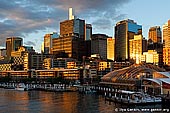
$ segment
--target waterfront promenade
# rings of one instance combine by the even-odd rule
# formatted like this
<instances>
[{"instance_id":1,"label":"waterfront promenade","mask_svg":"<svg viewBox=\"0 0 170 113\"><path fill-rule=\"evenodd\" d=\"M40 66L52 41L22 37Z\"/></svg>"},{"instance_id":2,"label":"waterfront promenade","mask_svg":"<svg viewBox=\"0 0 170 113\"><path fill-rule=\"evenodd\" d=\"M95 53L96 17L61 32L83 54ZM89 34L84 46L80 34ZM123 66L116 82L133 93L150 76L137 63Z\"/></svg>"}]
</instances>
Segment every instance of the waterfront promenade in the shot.
<instances>
[{"instance_id":1,"label":"waterfront promenade","mask_svg":"<svg viewBox=\"0 0 170 113\"><path fill-rule=\"evenodd\" d=\"M48 91L61 92L76 91L77 91L77 88L71 85L65 84L56 84L44 83L38 84L40 83L28 83L23 86L25 89L26 90L37 90ZM19 83L0 83L0 87L2 88L9 89L15 89Z\"/></svg>"}]
</instances>

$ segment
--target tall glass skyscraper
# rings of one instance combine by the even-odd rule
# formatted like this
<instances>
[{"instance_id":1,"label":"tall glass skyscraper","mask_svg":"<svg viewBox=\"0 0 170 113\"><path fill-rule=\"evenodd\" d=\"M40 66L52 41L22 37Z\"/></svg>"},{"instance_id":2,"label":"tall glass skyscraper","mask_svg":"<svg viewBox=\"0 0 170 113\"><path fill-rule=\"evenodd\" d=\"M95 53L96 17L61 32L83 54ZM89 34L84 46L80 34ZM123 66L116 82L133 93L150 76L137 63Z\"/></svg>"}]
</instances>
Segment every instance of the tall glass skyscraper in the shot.
<instances>
[{"instance_id":1,"label":"tall glass skyscraper","mask_svg":"<svg viewBox=\"0 0 170 113\"><path fill-rule=\"evenodd\" d=\"M134 39L134 35L137 34L142 34L142 26L137 24L137 23L132 20L128 19L127 20L123 20L117 23L115 27L115 60L118 61L122 61L129 60L130 56L129 49L129 41L130 39Z\"/></svg>"}]
</instances>

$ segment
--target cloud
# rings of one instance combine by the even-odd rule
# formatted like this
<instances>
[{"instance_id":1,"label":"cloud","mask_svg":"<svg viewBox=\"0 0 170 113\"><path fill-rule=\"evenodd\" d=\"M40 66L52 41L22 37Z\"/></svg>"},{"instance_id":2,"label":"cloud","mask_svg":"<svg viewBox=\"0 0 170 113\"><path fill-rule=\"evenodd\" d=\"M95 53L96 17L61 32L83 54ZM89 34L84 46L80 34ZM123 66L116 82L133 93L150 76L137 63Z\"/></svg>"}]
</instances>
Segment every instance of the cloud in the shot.
<instances>
[{"instance_id":1,"label":"cloud","mask_svg":"<svg viewBox=\"0 0 170 113\"><path fill-rule=\"evenodd\" d=\"M110 19L99 19L95 21L92 23L92 24L95 29L111 29L112 26L110 25L112 25Z\"/></svg>"},{"instance_id":2,"label":"cloud","mask_svg":"<svg viewBox=\"0 0 170 113\"><path fill-rule=\"evenodd\" d=\"M27 41L23 43L26 45L31 46L36 46L36 43L32 41Z\"/></svg>"},{"instance_id":3,"label":"cloud","mask_svg":"<svg viewBox=\"0 0 170 113\"><path fill-rule=\"evenodd\" d=\"M129 2L131 1L129 0L14 0L10 2L6 0L1 0L0 7L0 47L4 42L7 37L14 36L18 36L28 38L27 36L31 33L36 33L42 31L43 31L49 28L51 29L55 29L59 30L59 22L67 19L68 12L67 14L67 12L69 7L73 7L75 11L75 15L90 22L94 24L95 29L109 29L110 26L112 26L113 21L119 17L116 16L120 16L119 18L120 18L125 15L118 14L118 9ZM30 44L35 45L35 43L27 41L26 44Z\"/></svg>"}]
</instances>

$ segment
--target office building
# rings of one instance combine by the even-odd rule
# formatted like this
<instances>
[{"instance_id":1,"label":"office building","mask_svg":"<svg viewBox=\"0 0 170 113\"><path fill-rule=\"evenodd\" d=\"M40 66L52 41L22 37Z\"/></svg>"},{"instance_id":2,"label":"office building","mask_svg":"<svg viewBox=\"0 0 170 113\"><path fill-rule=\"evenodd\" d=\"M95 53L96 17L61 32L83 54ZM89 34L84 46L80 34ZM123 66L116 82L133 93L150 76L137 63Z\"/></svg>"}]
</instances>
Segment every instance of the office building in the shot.
<instances>
[{"instance_id":1,"label":"office building","mask_svg":"<svg viewBox=\"0 0 170 113\"><path fill-rule=\"evenodd\" d=\"M60 22L60 37L58 38L53 39L52 43L53 49L53 54L55 54L59 57L68 58L74 58L78 60L82 60L82 57L86 55L86 53L85 48L86 50L85 43L85 20L78 19L74 18L75 19L69 18L69 20L67 20ZM72 15L71 13L70 15Z\"/></svg>"},{"instance_id":2,"label":"office building","mask_svg":"<svg viewBox=\"0 0 170 113\"><path fill-rule=\"evenodd\" d=\"M159 53L162 54L163 50L162 37L161 28L158 26L153 26L155 27L151 27L149 30L148 37L149 38L148 41L148 50L155 50Z\"/></svg>"},{"instance_id":3,"label":"office building","mask_svg":"<svg viewBox=\"0 0 170 113\"><path fill-rule=\"evenodd\" d=\"M130 39L129 42L130 52L129 50L130 54L130 59L134 61L134 63L138 63L137 64L141 63L141 57L144 51L145 53L147 50L147 40L143 38L145 37L141 36L143 35L141 34L137 35L134 35L134 39Z\"/></svg>"},{"instance_id":4,"label":"office building","mask_svg":"<svg viewBox=\"0 0 170 113\"><path fill-rule=\"evenodd\" d=\"M44 46L43 44L44 48L44 52L42 53L47 54L51 54L52 52L52 40L53 38L57 38L60 36L56 33L55 32L47 34L44 36Z\"/></svg>"},{"instance_id":5,"label":"office building","mask_svg":"<svg viewBox=\"0 0 170 113\"><path fill-rule=\"evenodd\" d=\"M94 34L92 35L91 44L91 54L99 54L102 59L105 60L107 59L107 40L108 36L104 34Z\"/></svg>"},{"instance_id":6,"label":"office building","mask_svg":"<svg viewBox=\"0 0 170 113\"><path fill-rule=\"evenodd\" d=\"M28 70L28 67L27 69L25 68L24 67L25 62L26 63L30 63L29 60L30 62L29 58L30 59L30 55L35 54L35 49L34 51L33 47L29 46L20 46L17 51L15 51L11 52L11 57L13 60L13 68L11 69L16 70ZM25 57L27 54L29 57Z\"/></svg>"},{"instance_id":7,"label":"office building","mask_svg":"<svg viewBox=\"0 0 170 113\"><path fill-rule=\"evenodd\" d=\"M79 38L81 38L85 39L85 20L77 19L74 19L70 20L66 20L62 22L60 22L60 35L63 36L68 36L76 34L78 34Z\"/></svg>"},{"instance_id":8,"label":"office building","mask_svg":"<svg viewBox=\"0 0 170 113\"><path fill-rule=\"evenodd\" d=\"M166 65L170 66L170 51L169 53L170 49L170 20L168 20L168 22L163 25L163 61L164 65Z\"/></svg>"},{"instance_id":9,"label":"office building","mask_svg":"<svg viewBox=\"0 0 170 113\"><path fill-rule=\"evenodd\" d=\"M52 41L51 34L46 34L44 37L44 54L50 54L51 53L52 45Z\"/></svg>"},{"instance_id":10,"label":"office building","mask_svg":"<svg viewBox=\"0 0 170 113\"><path fill-rule=\"evenodd\" d=\"M107 38L107 59L113 60L114 62L114 53L115 49L114 51L115 42L115 38L114 40L111 36L110 38Z\"/></svg>"},{"instance_id":11,"label":"office building","mask_svg":"<svg viewBox=\"0 0 170 113\"><path fill-rule=\"evenodd\" d=\"M85 50L85 46L84 39L80 38L77 37L79 36L73 35L69 36L61 37L53 39L53 55L54 53L57 57L70 58L74 58L78 60L82 60L82 57L85 56L86 52Z\"/></svg>"},{"instance_id":12,"label":"office building","mask_svg":"<svg viewBox=\"0 0 170 113\"><path fill-rule=\"evenodd\" d=\"M163 61L164 65L166 65L170 66L170 48L163 48Z\"/></svg>"},{"instance_id":13,"label":"office building","mask_svg":"<svg viewBox=\"0 0 170 113\"><path fill-rule=\"evenodd\" d=\"M115 60L118 61L122 61L129 60L130 56L129 49L129 41L130 39L134 39L134 35L137 34L142 34L142 26L137 24L137 23L132 20L128 19L126 20L124 20L117 23L115 27Z\"/></svg>"},{"instance_id":14,"label":"office building","mask_svg":"<svg viewBox=\"0 0 170 113\"><path fill-rule=\"evenodd\" d=\"M148 51L143 53L142 58L143 56L142 61L142 62L149 63L156 65L160 65L160 64L162 61L162 55L158 54L157 51L153 50L148 50Z\"/></svg>"},{"instance_id":15,"label":"office building","mask_svg":"<svg viewBox=\"0 0 170 113\"><path fill-rule=\"evenodd\" d=\"M90 24L85 24L85 40L91 40L92 34L92 25Z\"/></svg>"},{"instance_id":16,"label":"office building","mask_svg":"<svg viewBox=\"0 0 170 113\"><path fill-rule=\"evenodd\" d=\"M163 25L163 47L166 48L170 48L170 20L168 20L168 22Z\"/></svg>"},{"instance_id":17,"label":"office building","mask_svg":"<svg viewBox=\"0 0 170 113\"><path fill-rule=\"evenodd\" d=\"M162 35L160 26L153 26L155 27L150 27L148 35L149 40L150 40L154 43L162 43Z\"/></svg>"},{"instance_id":18,"label":"office building","mask_svg":"<svg viewBox=\"0 0 170 113\"><path fill-rule=\"evenodd\" d=\"M6 41L6 53L8 60L11 56L11 52L16 51L17 51L19 47L23 45L23 39L19 37L9 37L11 38L7 38Z\"/></svg>"},{"instance_id":19,"label":"office building","mask_svg":"<svg viewBox=\"0 0 170 113\"><path fill-rule=\"evenodd\" d=\"M42 42L41 47L41 52L43 55L44 51L44 42Z\"/></svg>"},{"instance_id":20,"label":"office building","mask_svg":"<svg viewBox=\"0 0 170 113\"><path fill-rule=\"evenodd\" d=\"M0 49L0 60L4 60L4 59L6 56L6 49Z\"/></svg>"},{"instance_id":21,"label":"office building","mask_svg":"<svg viewBox=\"0 0 170 113\"><path fill-rule=\"evenodd\" d=\"M60 22L60 36L64 37L65 36L70 36L76 34L77 34L79 38L81 38L85 39L85 20L79 19L80 18L75 18L72 14L72 8L69 8L69 20L67 20Z\"/></svg>"}]
</instances>

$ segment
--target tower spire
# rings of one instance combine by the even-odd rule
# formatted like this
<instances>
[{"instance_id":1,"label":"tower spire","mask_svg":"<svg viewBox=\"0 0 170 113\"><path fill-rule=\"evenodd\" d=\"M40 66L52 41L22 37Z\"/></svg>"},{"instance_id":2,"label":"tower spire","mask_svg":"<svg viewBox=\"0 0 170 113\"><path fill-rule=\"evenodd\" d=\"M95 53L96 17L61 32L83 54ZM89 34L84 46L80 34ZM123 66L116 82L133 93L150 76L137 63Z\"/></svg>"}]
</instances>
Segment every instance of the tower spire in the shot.
<instances>
[{"instance_id":1,"label":"tower spire","mask_svg":"<svg viewBox=\"0 0 170 113\"><path fill-rule=\"evenodd\" d=\"M69 8L69 20L71 20L75 18L73 14L73 9L71 8Z\"/></svg>"}]
</instances>

